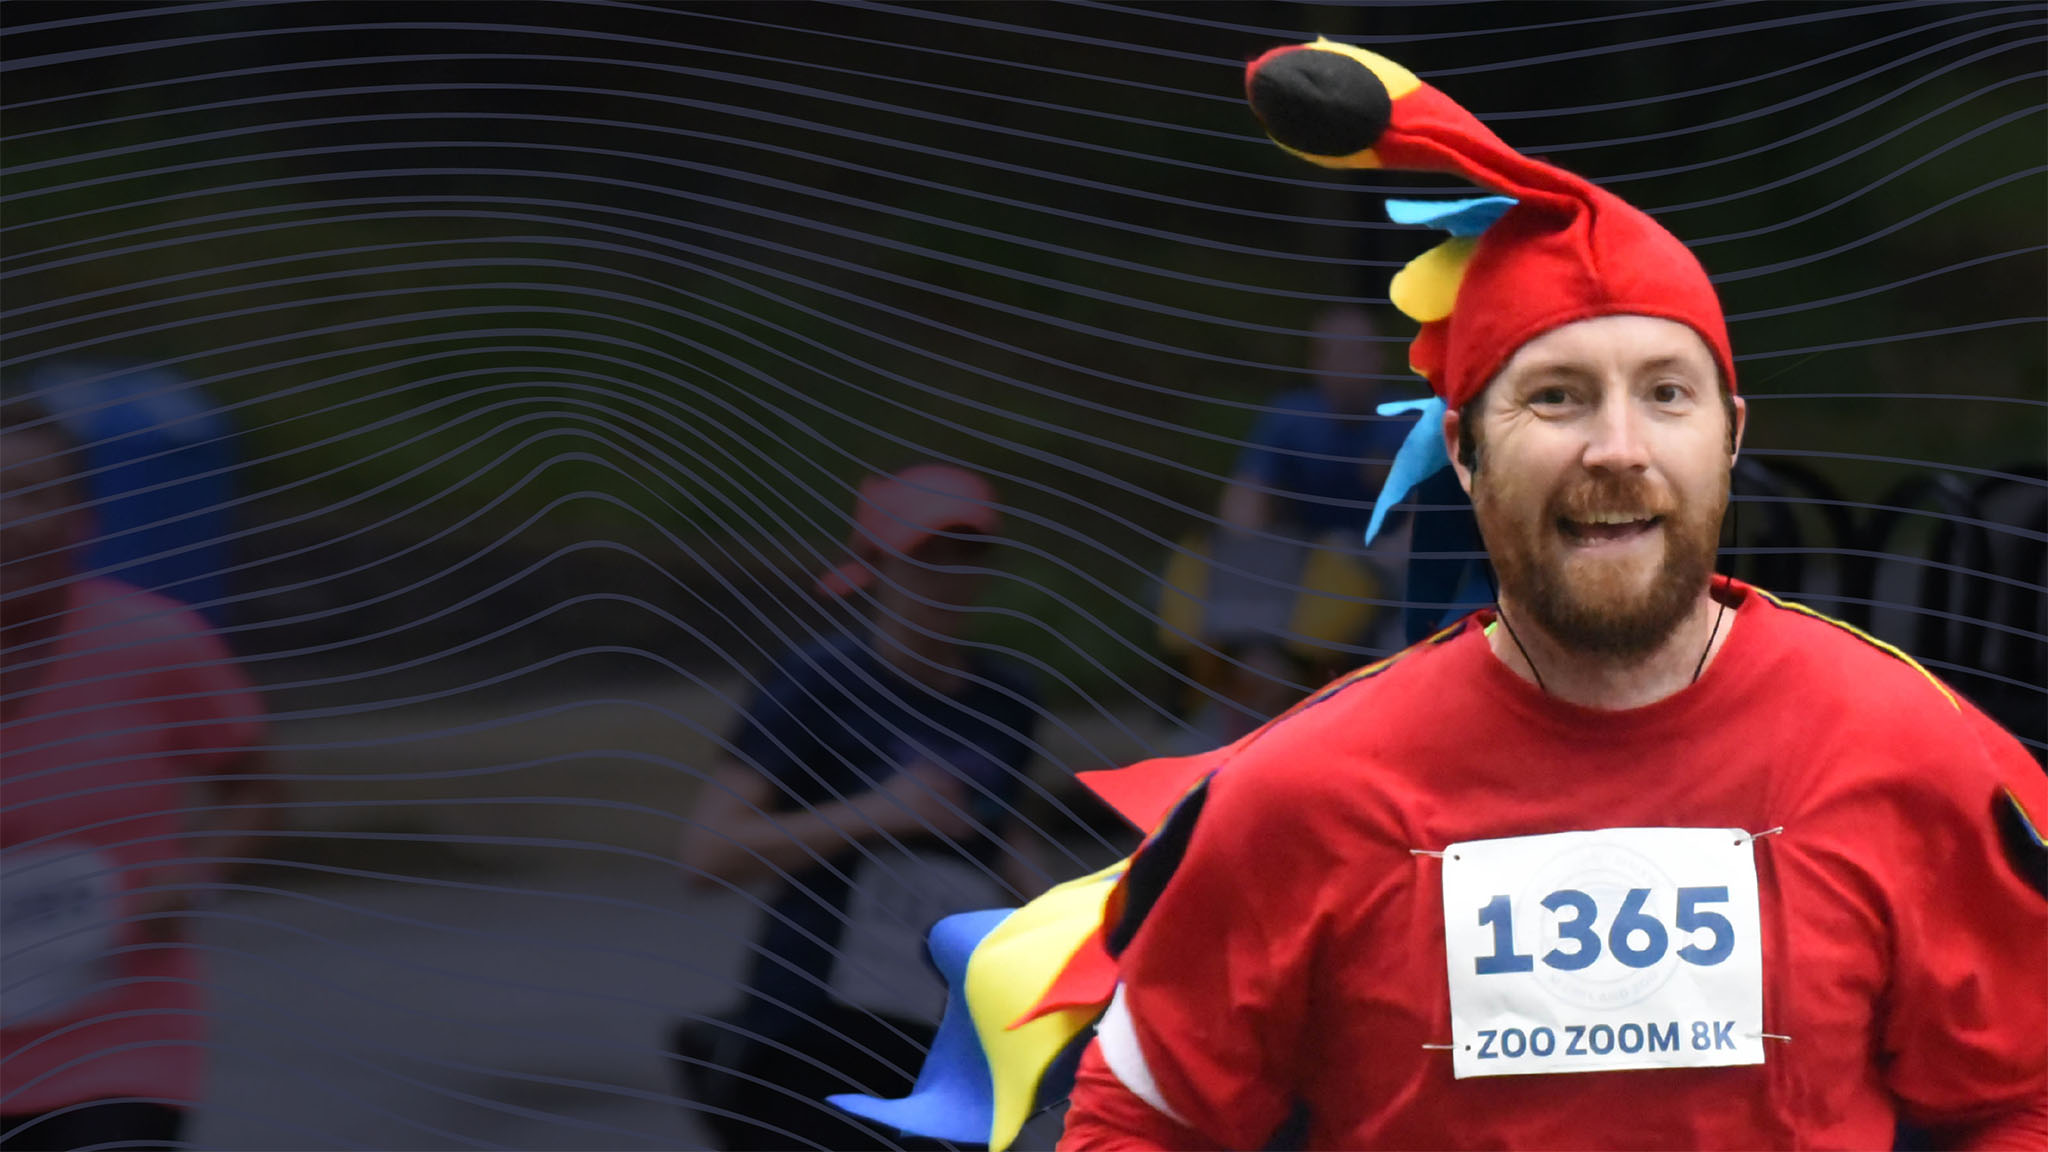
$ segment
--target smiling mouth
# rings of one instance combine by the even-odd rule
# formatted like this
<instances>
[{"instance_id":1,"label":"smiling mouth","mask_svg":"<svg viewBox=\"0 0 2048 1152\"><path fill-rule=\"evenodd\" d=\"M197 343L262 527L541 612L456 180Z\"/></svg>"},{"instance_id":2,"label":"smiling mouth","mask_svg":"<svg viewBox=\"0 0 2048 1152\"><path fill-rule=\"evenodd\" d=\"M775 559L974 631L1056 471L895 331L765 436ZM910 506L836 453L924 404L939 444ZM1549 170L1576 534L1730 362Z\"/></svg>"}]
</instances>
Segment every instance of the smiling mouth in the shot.
<instances>
[{"instance_id":1,"label":"smiling mouth","mask_svg":"<svg viewBox=\"0 0 2048 1152\"><path fill-rule=\"evenodd\" d=\"M1630 540L1646 534L1661 525L1664 518L1660 516L1631 517L1623 516L1604 516L1590 521L1559 517L1557 523L1560 533L1573 543L1592 545Z\"/></svg>"}]
</instances>

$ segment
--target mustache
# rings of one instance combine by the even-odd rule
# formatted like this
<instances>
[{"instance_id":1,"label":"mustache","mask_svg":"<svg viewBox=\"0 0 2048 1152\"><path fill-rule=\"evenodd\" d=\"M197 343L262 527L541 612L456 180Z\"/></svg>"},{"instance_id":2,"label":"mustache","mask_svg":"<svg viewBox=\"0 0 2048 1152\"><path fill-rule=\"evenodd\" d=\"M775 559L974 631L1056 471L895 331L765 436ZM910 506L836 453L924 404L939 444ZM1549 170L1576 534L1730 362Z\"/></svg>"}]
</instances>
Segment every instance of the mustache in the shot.
<instances>
[{"instance_id":1,"label":"mustache","mask_svg":"<svg viewBox=\"0 0 2048 1152\"><path fill-rule=\"evenodd\" d=\"M1554 516L1577 521L1585 521L1601 515L1624 515L1644 519L1672 515L1676 510L1676 503L1667 491L1661 491L1643 476L1602 474L1589 477L1556 494L1550 502L1549 512Z\"/></svg>"}]
</instances>

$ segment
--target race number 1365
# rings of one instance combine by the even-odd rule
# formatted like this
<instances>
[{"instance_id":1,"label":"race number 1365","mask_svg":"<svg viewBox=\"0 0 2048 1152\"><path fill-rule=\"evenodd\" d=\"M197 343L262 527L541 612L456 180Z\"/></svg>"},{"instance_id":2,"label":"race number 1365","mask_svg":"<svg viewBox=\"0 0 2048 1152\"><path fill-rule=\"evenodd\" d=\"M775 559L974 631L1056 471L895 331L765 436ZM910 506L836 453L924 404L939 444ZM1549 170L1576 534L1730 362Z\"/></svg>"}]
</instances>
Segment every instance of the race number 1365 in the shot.
<instances>
[{"instance_id":1,"label":"race number 1365","mask_svg":"<svg viewBox=\"0 0 2048 1152\"><path fill-rule=\"evenodd\" d=\"M1625 828L1464 842L1447 846L1443 859L1445 935L1457 1075L1493 1075L1760 1062L1761 957L1754 847L1745 834L1729 829ZM1710 1020L1731 1042L1700 1046L1659 1043L1558 1046L1506 1067L1484 1058L1489 1036L1666 1036L1678 1024Z\"/></svg>"},{"instance_id":2,"label":"race number 1365","mask_svg":"<svg viewBox=\"0 0 2048 1152\"><path fill-rule=\"evenodd\" d=\"M1542 953L1540 962L1559 971L1577 971L1590 967L1606 953L1627 968L1647 969L1665 958L1673 936L1661 919L1644 911L1653 889L1637 886L1627 889L1602 934L1599 928L1605 916L1594 896L1584 891L1568 888L1556 890L1541 899L1540 906L1558 915L1555 925L1560 944ZM1689 943L1676 949L1677 958L1687 963L1707 967L1725 962L1734 950L1735 931L1727 916L1711 907L1729 903L1727 885L1678 887L1672 927L1683 933L1706 931L1708 944ZM1531 971L1539 958L1514 949L1513 905L1508 894L1495 894L1478 911L1477 922L1492 929L1492 951L1474 959L1475 973L1483 975Z\"/></svg>"}]
</instances>

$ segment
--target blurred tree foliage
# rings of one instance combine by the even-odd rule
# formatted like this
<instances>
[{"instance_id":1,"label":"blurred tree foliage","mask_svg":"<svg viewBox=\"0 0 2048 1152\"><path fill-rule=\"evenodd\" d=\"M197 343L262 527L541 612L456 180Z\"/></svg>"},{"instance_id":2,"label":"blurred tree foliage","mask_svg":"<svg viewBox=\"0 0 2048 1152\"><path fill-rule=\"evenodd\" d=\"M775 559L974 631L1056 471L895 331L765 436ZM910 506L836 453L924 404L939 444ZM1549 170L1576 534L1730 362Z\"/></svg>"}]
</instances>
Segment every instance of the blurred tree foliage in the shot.
<instances>
[{"instance_id":1,"label":"blurred tree foliage","mask_svg":"<svg viewBox=\"0 0 2048 1152\"><path fill-rule=\"evenodd\" d=\"M1434 239L1382 222L1386 193L1457 186L1428 176L1322 172L1266 143L1240 100L1240 62L1264 48L1324 31L1383 49L1446 89L1518 147L1582 171L1661 216L1719 276L1753 410L1751 447L1812 457L1854 499L1872 499L1906 469L1999 467L2042 456L2043 414L2043 394L2043 15L2038 5L1223 4L764 5L323 3L84 9L24 2L6 6L7 363L11 372L81 356L174 365L231 407L247 441L255 524L303 517L399 543L441 532L544 551L594 537L625 541L665 564L770 573L785 586L835 558L859 476L936 455L997 476L1015 527L985 638L1030 654L1076 690L1105 697L1152 679L1148 612L1165 548L1209 513L1259 403L1299 380L1307 322L1320 301L1357 297L1382 304L1390 272ZM1386 312L1390 390L1421 394L1398 366L1407 323Z\"/></svg>"}]
</instances>

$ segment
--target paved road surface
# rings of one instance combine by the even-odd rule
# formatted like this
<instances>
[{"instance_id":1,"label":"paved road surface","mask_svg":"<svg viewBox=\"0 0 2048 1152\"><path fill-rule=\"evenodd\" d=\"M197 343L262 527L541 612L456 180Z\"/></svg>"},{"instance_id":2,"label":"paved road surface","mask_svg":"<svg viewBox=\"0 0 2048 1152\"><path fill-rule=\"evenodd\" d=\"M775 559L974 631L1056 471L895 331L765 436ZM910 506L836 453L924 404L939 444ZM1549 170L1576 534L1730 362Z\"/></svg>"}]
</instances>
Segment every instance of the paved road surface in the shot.
<instances>
[{"instance_id":1,"label":"paved road surface","mask_svg":"<svg viewBox=\"0 0 2048 1152\"><path fill-rule=\"evenodd\" d=\"M436 878L267 872L250 877L254 890L233 892L209 911L196 937L212 956L217 1022L210 1094L187 1137L199 1147L214 1149L367 1148L659 1149L707 1147L709 1136L677 1098L661 1049L664 1031L679 1012L713 1012L729 1003L753 924L752 907L743 895L689 893L674 865L613 850L533 850L526 871L443 869ZM1027 1133L1026 1148L1048 1146L1054 1136L1043 1120Z\"/></svg>"},{"instance_id":2,"label":"paved road surface","mask_svg":"<svg viewBox=\"0 0 2048 1152\"><path fill-rule=\"evenodd\" d=\"M277 761L295 802L276 850L299 861L251 872L202 917L195 939L210 951L215 995L211 1090L187 1138L210 1149L654 1149L707 1147L709 1135L677 1098L662 1044L678 1013L712 1014L733 1004L757 909L743 893L689 891L671 855L700 774L716 757L707 734L726 724L736 684L722 693L673 686L601 692L605 699L449 702L295 719L276 725ZM1086 718L1044 726L1053 763L1086 768L1140 758L1122 723ZM1042 1121L1019 1147L1048 1147L1053 1139ZM1094 868L1047 857L1057 879Z\"/></svg>"}]
</instances>

